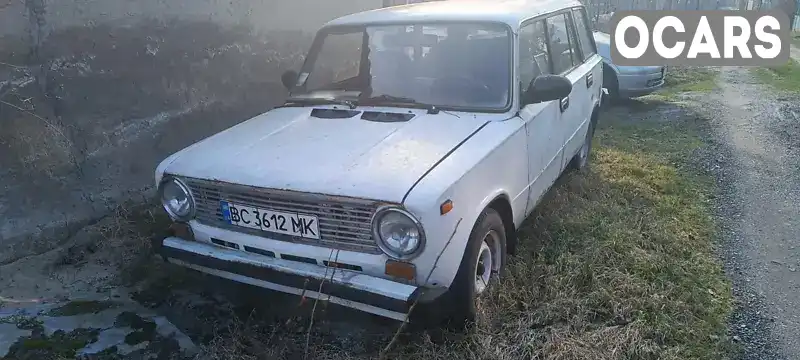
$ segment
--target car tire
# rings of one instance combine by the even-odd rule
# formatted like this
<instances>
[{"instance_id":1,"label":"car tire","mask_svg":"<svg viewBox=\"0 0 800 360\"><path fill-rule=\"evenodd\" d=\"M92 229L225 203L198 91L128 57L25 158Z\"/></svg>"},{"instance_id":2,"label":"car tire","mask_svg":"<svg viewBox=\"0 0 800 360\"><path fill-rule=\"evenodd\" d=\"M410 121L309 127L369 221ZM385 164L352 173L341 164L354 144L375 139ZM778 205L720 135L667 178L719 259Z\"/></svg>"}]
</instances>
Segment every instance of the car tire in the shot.
<instances>
[{"instance_id":1,"label":"car tire","mask_svg":"<svg viewBox=\"0 0 800 360\"><path fill-rule=\"evenodd\" d=\"M593 113L592 120L589 124L584 142L581 147L571 160L569 165L572 170L576 171L580 171L586 169L589 165L589 161L592 147L592 143L595 127L595 123L594 119L595 115Z\"/></svg>"},{"instance_id":2,"label":"car tire","mask_svg":"<svg viewBox=\"0 0 800 360\"><path fill-rule=\"evenodd\" d=\"M456 276L448 292L449 300L445 306L449 307L449 316L445 319L450 328L457 331L463 330L476 319L478 299L485 294L503 273L506 263L507 247L505 228L501 217L495 209L487 208L479 217L472 231L469 239Z\"/></svg>"}]
</instances>

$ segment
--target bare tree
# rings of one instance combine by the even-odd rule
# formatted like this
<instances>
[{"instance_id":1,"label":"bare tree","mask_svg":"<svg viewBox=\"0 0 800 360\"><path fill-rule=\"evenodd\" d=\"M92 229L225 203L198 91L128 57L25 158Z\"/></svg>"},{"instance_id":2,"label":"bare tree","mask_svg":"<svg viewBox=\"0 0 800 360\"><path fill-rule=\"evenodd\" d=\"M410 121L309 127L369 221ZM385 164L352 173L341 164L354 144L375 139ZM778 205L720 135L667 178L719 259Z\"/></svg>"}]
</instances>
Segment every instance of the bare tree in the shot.
<instances>
[{"instance_id":1,"label":"bare tree","mask_svg":"<svg viewBox=\"0 0 800 360\"><path fill-rule=\"evenodd\" d=\"M790 27L792 23L793 23L798 10L797 5L797 0L779 0L776 6L778 8L788 16L790 23Z\"/></svg>"},{"instance_id":2,"label":"bare tree","mask_svg":"<svg viewBox=\"0 0 800 360\"><path fill-rule=\"evenodd\" d=\"M54 80L51 68L52 62L45 58L42 53L43 44L48 33L46 17L46 0L0 0L0 13L17 3L24 7L23 11L28 20L26 29L27 35L27 64L10 64L0 61L0 66L10 67L34 79L40 96L37 102L29 97L23 97L19 95L21 89L12 82L8 82L6 88L0 87L0 103L12 111L25 113L42 122L59 143L63 143L66 147L67 155L73 168L79 176L83 175L82 161L86 153L86 141L81 142L75 141L81 138L82 129L73 124L69 125L64 123L61 100L56 92L57 84ZM80 142L83 146L77 146Z\"/></svg>"}]
</instances>

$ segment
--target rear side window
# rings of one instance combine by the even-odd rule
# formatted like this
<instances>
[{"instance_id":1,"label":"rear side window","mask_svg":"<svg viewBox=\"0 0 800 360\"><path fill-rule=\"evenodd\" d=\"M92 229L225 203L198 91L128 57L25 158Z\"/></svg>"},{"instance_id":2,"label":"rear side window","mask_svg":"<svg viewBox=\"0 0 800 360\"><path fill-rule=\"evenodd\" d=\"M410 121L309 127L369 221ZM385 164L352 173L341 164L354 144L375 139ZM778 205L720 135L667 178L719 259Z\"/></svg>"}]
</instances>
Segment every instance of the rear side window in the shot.
<instances>
[{"instance_id":1,"label":"rear side window","mask_svg":"<svg viewBox=\"0 0 800 360\"><path fill-rule=\"evenodd\" d=\"M561 74L570 70L574 67L582 63L579 47L572 24L572 18L569 12L550 16L546 21L550 47L550 54L553 60L554 74Z\"/></svg>"},{"instance_id":2,"label":"rear side window","mask_svg":"<svg viewBox=\"0 0 800 360\"><path fill-rule=\"evenodd\" d=\"M596 53L595 43L590 31L584 9L573 9L573 13L575 21L575 29L579 39L584 60L590 57Z\"/></svg>"}]
</instances>

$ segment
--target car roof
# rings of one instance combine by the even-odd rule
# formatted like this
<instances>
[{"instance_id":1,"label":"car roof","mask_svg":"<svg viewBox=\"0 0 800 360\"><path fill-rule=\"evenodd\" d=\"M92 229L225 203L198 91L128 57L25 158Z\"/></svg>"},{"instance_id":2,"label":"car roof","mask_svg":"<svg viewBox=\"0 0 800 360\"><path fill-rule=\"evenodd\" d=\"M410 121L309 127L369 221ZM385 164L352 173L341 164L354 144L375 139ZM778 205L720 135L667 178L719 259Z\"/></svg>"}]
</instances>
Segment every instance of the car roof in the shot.
<instances>
[{"instance_id":1,"label":"car roof","mask_svg":"<svg viewBox=\"0 0 800 360\"><path fill-rule=\"evenodd\" d=\"M582 6L578 0L440 0L436 1L389 7L342 16L329 22L324 26L405 23L447 21L488 21L504 23L516 29L524 21L532 17L571 7Z\"/></svg>"}]
</instances>

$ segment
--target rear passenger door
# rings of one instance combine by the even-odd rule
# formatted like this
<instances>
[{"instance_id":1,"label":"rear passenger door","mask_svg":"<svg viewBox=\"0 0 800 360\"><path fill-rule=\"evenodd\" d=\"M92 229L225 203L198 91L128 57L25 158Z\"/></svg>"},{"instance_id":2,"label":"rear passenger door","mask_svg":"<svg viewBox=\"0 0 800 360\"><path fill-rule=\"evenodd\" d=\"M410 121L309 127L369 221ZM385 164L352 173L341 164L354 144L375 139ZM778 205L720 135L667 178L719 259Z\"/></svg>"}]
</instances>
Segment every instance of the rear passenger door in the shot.
<instances>
[{"instance_id":1,"label":"rear passenger door","mask_svg":"<svg viewBox=\"0 0 800 360\"><path fill-rule=\"evenodd\" d=\"M591 116L596 106L599 106L600 102L602 87L602 59L597 53L596 46L586 12L585 8L581 7L572 9L575 31L579 42L582 62L581 68L587 72L586 88L588 89L590 99L583 104L585 117L585 122L580 129L578 134L573 138L577 139L584 139L588 128L588 122L591 122Z\"/></svg>"},{"instance_id":2,"label":"rear passenger door","mask_svg":"<svg viewBox=\"0 0 800 360\"><path fill-rule=\"evenodd\" d=\"M562 75L568 78L573 85L572 91L568 98L562 99L560 106L561 116L561 122L555 131L559 131L562 139L563 153L562 161L560 170L563 170L581 146L585 137L588 117L586 105L591 99L590 89L596 82L591 68L584 63L572 16L572 9L566 9L546 17L548 42L554 74Z\"/></svg>"}]
</instances>

